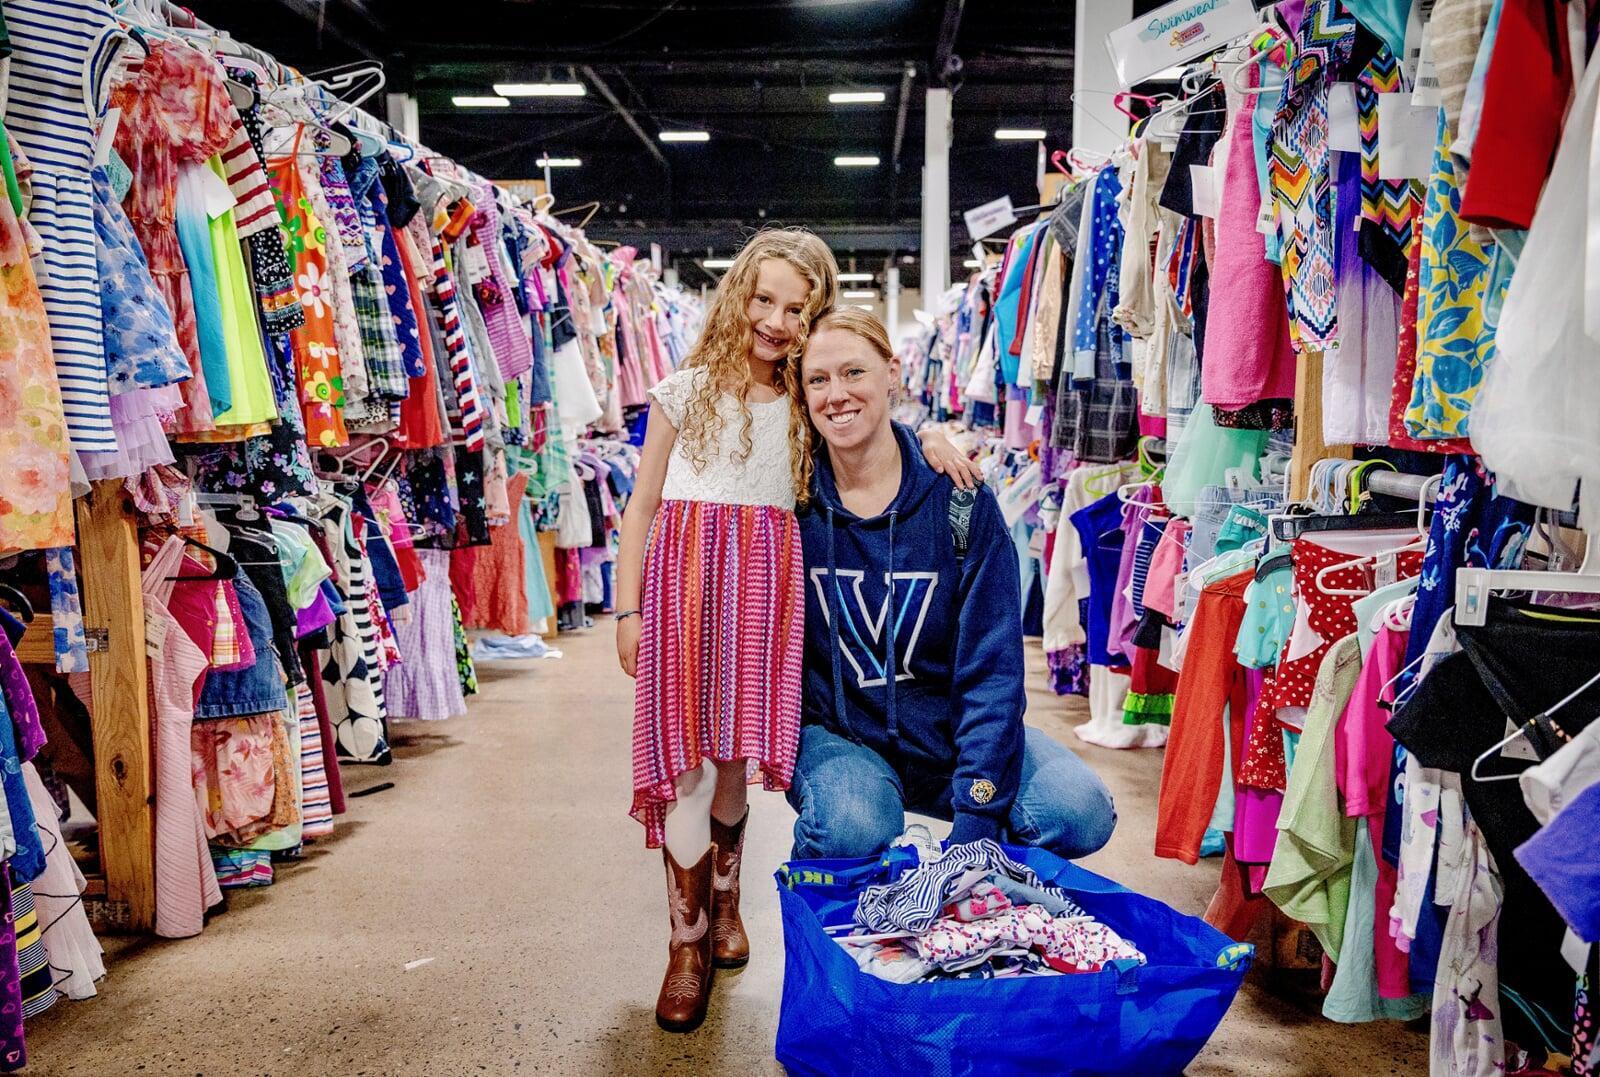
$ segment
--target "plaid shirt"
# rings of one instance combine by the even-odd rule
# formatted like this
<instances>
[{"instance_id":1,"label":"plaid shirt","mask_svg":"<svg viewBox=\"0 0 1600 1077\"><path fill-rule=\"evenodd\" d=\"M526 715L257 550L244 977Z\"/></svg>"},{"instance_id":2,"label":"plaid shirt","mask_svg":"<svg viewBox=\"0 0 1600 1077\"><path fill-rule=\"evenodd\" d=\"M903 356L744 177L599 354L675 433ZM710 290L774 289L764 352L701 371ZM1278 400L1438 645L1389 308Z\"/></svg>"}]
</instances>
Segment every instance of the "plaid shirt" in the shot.
<instances>
[{"instance_id":1,"label":"plaid shirt","mask_svg":"<svg viewBox=\"0 0 1600 1077\"><path fill-rule=\"evenodd\" d=\"M1088 381L1074 381L1070 364L1064 364L1058 385L1052 443L1055 447L1069 451L1077 460L1085 462L1112 462L1127 459L1133 454L1137 440L1137 397L1128 368L1113 359L1113 334L1120 338L1123 330L1112 322L1103 303L1096 328L1095 377Z\"/></svg>"}]
</instances>

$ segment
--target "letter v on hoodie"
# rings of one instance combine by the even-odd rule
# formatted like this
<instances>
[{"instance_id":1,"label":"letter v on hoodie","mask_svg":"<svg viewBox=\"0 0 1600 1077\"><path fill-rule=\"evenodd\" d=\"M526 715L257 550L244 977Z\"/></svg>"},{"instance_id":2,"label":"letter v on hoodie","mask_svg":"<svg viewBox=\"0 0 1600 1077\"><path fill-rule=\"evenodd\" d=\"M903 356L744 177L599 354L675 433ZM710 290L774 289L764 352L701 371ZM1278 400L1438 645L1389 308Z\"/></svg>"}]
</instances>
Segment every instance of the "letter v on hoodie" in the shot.
<instances>
[{"instance_id":1,"label":"letter v on hoodie","mask_svg":"<svg viewBox=\"0 0 1600 1077\"><path fill-rule=\"evenodd\" d=\"M947 808L954 821L953 843L997 836L1005 824L1020 780L1025 702L1019 575L1015 547L990 490L980 490L973 509L967 554L958 560L948 517L953 482L931 470L911 430L895 424L902 463L901 485L891 506L879 516L863 520L843 507L825 451L818 456L812 503L799 516L807 578L803 718L874 750L901 774L909 795L936 785L942 792L925 809ZM894 579L892 603L887 579Z\"/></svg>"}]
</instances>

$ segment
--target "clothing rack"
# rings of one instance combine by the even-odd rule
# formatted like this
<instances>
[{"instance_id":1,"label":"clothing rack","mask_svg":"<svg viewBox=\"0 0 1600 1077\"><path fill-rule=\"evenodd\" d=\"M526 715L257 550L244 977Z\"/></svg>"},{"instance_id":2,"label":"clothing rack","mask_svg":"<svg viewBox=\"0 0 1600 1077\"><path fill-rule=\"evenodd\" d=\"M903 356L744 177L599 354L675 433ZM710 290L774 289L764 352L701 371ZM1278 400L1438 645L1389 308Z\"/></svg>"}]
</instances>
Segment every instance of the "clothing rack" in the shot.
<instances>
[{"instance_id":1,"label":"clothing rack","mask_svg":"<svg viewBox=\"0 0 1600 1077\"><path fill-rule=\"evenodd\" d=\"M85 910L97 931L146 933L153 929L155 912L154 802L148 672L140 554L136 517L120 479L95 482L90 494L76 502L80 578L93 705L91 727L94 760L100 875L87 875ZM54 666L55 652L50 618L41 615L29 626L16 651L23 663Z\"/></svg>"}]
</instances>

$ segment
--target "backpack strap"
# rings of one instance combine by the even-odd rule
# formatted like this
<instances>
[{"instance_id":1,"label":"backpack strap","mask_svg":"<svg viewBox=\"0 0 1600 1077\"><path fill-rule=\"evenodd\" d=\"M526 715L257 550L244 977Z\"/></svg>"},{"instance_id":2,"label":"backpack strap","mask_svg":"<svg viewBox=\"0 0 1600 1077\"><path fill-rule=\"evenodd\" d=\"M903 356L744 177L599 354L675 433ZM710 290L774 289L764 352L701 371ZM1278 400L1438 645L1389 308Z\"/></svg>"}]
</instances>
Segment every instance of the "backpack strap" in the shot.
<instances>
[{"instance_id":1,"label":"backpack strap","mask_svg":"<svg viewBox=\"0 0 1600 1077\"><path fill-rule=\"evenodd\" d=\"M971 519L977 496L977 490L965 490L958 487L952 490L948 504L948 514L957 560L964 558L969 548Z\"/></svg>"}]
</instances>

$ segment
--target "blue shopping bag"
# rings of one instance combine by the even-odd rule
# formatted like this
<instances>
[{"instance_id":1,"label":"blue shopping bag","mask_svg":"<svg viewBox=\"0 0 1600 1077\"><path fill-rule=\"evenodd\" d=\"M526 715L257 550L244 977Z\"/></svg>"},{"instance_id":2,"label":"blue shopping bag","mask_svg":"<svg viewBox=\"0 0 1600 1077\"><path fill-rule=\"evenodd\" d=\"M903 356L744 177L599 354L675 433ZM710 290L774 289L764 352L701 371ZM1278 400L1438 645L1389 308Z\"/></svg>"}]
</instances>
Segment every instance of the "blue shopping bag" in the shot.
<instances>
[{"instance_id":1,"label":"blue shopping bag","mask_svg":"<svg viewBox=\"0 0 1600 1077\"><path fill-rule=\"evenodd\" d=\"M1179 1075L1212 1035L1238 991L1255 952L1201 921L1042 850L1005 846L1006 852L1141 949L1149 961L1143 966L1126 963L1091 974L897 984L864 974L823 928L851 922L857 896L866 886L889 882L918 863L914 851L895 848L878 859L794 861L777 871L787 958L775 1055L790 1073L826 1077L849 1075L941 1077L1036 1074Z\"/></svg>"}]
</instances>

